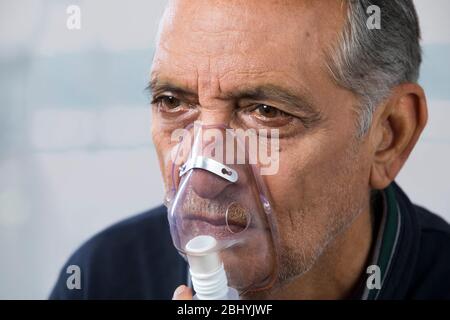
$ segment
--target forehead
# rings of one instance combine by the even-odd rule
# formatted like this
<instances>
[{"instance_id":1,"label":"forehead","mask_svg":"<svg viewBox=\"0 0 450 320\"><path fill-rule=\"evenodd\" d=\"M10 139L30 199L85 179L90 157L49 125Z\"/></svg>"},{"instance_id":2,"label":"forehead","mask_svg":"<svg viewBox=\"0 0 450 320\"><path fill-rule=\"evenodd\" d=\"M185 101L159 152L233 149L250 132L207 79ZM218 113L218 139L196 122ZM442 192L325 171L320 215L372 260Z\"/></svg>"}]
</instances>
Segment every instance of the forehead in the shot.
<instances>
[{"instance_id":1,"label":"forehead","mask_svg":"<svg viewBox=\"0 0 450 320\"><path fill-rule=\"evenodd\" d=\"M316 72L323 66L323 52L334 43L337 35L343 26L344 9L341 0L286 0L282 1L262 0L176 0L170 2L162 21L160 35L153 66L153 73L169 74L179 80L197 78L204 76L215 77L223 82L265 78L272 76L294 81L298 78L307 78L309 74Z\"/></svg>"}]
</instances>

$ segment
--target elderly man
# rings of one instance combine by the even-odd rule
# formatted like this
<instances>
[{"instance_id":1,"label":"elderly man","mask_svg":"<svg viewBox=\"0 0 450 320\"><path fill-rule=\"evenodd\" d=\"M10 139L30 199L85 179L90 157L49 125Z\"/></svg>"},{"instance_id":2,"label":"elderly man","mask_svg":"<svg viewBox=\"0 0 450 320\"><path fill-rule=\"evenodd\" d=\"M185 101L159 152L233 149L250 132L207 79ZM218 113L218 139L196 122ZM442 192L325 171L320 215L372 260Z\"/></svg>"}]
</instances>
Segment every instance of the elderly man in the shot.
<instances>
[{"instance_id":1,"label":"elderly man","mask_svg":"<svg viewBox=\"0 0 450 320\"><path fill-rule=\"evenodd\" d=\"M241 293L244 299L379 299L450 298L450 227L442 219L411 202L394 181L418 140L427 122L427 106L424 92L417 82L421 60L420 31L414 6L411 0L374 1L312 0L273 1L269 0L175 0L169 2L162 19L151 75L153 119L153 138L159 157L166 190L172 188L174 164L168 166L167 157L174 145L172 135L176 129L190 127L196 120L208 124L225 124L230 128L275 128L279 134L279 165L276 173L262 177L268 192L277 232L272 255L276 257L276 271L269 285ZM68 260L51 295L55 299L100 298L191 299L192 289L184 285L189 282L187 265L174 248L169 230L166 207L161 206L111 227L88 241ZM238 256L239 263L224 261L231 273L242 264L241 273L252 274L248 261L252 261L258 250L255 246L252 253ZM78 288L68 288L66 268L70 265L80 266L82 282ZM381 10L381 28L369 28L368 8L375 5ZM219 193L205 179L206 199L213 198Z\"/></svg>"}]
</instances>

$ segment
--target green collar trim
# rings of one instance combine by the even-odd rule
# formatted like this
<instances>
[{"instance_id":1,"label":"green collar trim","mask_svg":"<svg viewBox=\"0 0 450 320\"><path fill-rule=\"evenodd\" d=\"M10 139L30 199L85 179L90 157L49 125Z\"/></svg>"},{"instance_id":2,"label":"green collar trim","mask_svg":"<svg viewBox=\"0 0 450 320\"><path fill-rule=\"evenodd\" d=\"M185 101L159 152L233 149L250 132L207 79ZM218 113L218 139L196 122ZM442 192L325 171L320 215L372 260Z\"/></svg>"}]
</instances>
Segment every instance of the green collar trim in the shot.
<instances>
[{"instance_id":1,"label":"green collar trim","mask_svg":"<svg viewBox=\"0 0 450 320\"><path fill-rule=\"evenodd\" d=\"M382 220L382 224L380 227L380 233L377 242L381 241L381 245L379 245L379 251L375 253L374 264L380 268L381 276L381 289L376 289L368 290L367 300L376 300L383 287L384 282L388 273L396 247L401 224L401 217L392 184L390 186L383 190L384 206L385 216Z\"/></svg>"}]
</instances>

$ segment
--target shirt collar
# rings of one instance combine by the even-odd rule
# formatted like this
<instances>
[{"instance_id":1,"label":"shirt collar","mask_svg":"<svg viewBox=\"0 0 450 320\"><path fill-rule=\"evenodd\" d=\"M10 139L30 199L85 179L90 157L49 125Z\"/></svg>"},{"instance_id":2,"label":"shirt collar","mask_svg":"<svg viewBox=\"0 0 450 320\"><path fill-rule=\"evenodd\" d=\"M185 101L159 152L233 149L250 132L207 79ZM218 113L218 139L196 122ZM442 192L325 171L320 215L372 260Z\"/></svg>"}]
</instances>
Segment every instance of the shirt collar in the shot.
<instances>
[{"instance_id":1,"label":"shirt collar","mask_svg":"<svg viewBox=\"0 0 450 320\"><path fill-rule=\"evenodd\" d=\"M376 300L383 288L386 278L390 271L393 257L396 250L402 222L399 208L392 185L391 185L380 192L381 198L381 210L373 213L376 215L381 215L379 226L372 252L372 256L370 260L370 265L375 265L380 268L381 288L379 289L368 289L365 281L363 282L364 290L361 299L366 300ZM362 279L367 279L368 274Z\"/></svg>"}]
</instances>

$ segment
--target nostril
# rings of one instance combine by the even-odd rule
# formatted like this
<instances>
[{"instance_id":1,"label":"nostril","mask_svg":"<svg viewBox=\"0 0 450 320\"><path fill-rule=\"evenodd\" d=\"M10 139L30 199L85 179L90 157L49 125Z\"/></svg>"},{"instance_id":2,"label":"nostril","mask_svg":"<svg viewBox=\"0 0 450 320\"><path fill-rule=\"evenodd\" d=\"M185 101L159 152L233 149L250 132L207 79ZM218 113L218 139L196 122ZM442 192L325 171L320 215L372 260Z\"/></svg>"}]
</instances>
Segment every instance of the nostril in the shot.
<instances>
[{"instance_id":1,"label":"nostril","mask_svg":"<svg viewBox=\"0 0 450 320\"><path fill-rule=\"evenodd\" d=\"M195 169L192 173L191 180L190 184L194 192L199 196L206 199L212 199L219 195L227 186L232 183L216 175L205 170L199 169ZM222 172L227 169L223 168Z\"/></svg>"}]
</instances>

